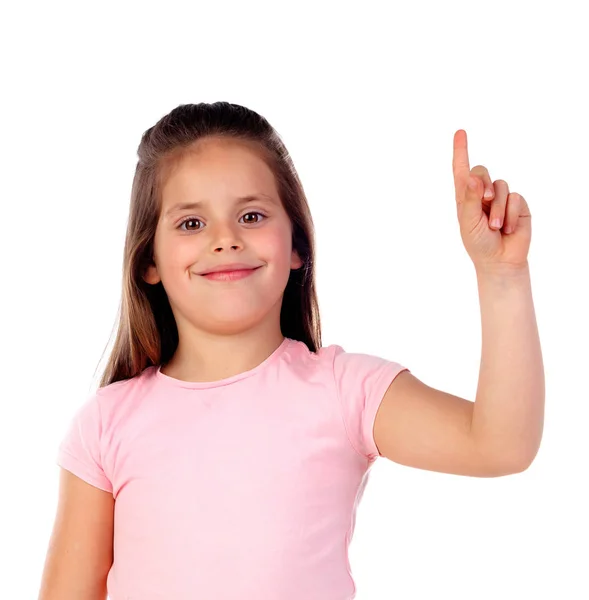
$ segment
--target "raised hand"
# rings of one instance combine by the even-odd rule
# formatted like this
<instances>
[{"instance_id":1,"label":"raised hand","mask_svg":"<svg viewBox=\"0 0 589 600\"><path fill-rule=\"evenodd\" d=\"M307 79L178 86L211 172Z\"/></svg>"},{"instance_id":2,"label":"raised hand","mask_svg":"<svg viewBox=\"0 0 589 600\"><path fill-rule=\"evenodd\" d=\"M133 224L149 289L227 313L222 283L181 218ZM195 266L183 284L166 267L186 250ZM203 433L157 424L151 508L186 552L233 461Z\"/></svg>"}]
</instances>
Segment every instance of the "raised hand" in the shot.
<instances>
[{"instance_id":1,"label":"raised hand","mask_svg":"<svg viewBox=\"0 0 589 600\"><path fill-rule=\"evenodd\" d=\"M508 183L500 179L492 182L487 168L480 165L470 168L469 162L466 131L459 130L454 134L453 155L453 171L456 195L457 211L463 244L477 271L490 270L528 268L527 258L531 239L531 215L527 203L521 194L509 191Z\"/></svg>"}]
</instances>

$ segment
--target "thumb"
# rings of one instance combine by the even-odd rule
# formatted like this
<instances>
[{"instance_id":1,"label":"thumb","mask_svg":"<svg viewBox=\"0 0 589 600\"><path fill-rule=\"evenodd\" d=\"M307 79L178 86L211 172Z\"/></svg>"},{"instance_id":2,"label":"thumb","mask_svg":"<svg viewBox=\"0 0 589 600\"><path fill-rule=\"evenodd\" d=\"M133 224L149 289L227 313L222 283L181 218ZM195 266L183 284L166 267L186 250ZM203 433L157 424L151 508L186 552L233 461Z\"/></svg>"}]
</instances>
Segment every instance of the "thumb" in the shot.
<instances>
[{"instance_id":1,"label":"thumb","mask_svg":"<svg viewBox=\"0 0 589 600\"><path fill-rule=\"evenodd\" d=\"M474 226L480 221L482 214L482 198L484 185L482 181L477 177L470 175L467 179L467 184L464 188L464 193L462 198L458 197L458 216L461 223L467 226L469 225Z\"/></svg>"}]
</instances>

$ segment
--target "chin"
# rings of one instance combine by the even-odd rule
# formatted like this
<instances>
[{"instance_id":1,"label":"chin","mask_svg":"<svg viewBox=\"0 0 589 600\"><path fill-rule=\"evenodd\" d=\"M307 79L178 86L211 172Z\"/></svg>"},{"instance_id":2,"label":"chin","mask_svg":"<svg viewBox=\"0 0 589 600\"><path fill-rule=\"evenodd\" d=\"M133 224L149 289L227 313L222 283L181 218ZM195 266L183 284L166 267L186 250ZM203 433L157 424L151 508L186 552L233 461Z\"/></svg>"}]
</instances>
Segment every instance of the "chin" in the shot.
<instances>
[{"instance_id":1,"label":"chin","mask_svg":"<svg viewBox=\"0 0 589 600\"><path fill-rule=\"evenodd\" d=\"M235 335L251 330L261 322L261 318L248 318L244 316L240 316L237 318L229 318L225 319L217 315L210 318L202 328L202 329L214 334L226 336Z\"/></svg>"},{"instance_id":2,"label":"chin","mask_svg":"<svg viewBox=\"0 0 589 600\"><path fill-rule=\"evenodd\" d=\"M267 318L275 309L276 303L281 301L282 292L273 289L271 296L269 292L261 297L249 298L241 294L228 294L226 298L217 298L212 309L198 314L199 320L216 327L235 327L245 330L256 326Z\"/></svg>"}]
</instances>

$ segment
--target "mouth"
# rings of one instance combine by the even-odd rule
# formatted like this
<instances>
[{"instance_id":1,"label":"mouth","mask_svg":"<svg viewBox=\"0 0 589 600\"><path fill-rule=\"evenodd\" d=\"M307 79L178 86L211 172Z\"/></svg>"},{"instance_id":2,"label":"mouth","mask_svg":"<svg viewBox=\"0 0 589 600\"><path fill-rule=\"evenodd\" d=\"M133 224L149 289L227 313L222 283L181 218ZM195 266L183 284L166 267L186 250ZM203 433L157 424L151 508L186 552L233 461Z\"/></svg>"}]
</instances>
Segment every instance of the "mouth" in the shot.
<instances>
[{"instance_id":1,"label":"mouth","mask_svg":"<svg viewBox=\"0 0 589 600\"><path fill-rule=\"evenodd\" d=\"M233 281L240 280L246 278L251 275L261 267L257 267L256 268L242 269L238 269L225 271L221 271L211 272L202 274L200 276L210 280L217 281Z\"/></svg>"}]
</instances>

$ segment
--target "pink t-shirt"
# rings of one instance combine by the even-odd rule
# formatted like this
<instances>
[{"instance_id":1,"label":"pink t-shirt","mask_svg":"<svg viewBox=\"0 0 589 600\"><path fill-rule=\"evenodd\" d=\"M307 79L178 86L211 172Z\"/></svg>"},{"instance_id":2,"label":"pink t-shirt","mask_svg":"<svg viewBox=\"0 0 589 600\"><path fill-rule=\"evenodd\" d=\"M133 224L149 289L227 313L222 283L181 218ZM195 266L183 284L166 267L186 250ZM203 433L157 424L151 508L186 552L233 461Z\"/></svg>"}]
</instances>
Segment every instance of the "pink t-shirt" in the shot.
<instances>
[{"instance_id":1,"label":"pink t-shirt","mask_svg":"<svg viewBox=\"0 0 589 600\"><path fill-rule=\"evenodd\" d=\"M349 600L357 596L348 558L348 547L354 531L356 511L367 483L370 467L379 455L373 436L374 417L388 385L406 367L376 356L345 352L341 346L330 345L312 354L303 342L288 338L261 364L246 372L215 382L184 382L161 373L158 367L150 366L136 377L100 388L79 407L59 448L57 464L98 488L111 492L115 498L114 561L107 579L109 600L250 600Z\"/></svg>"}]
</instances>

